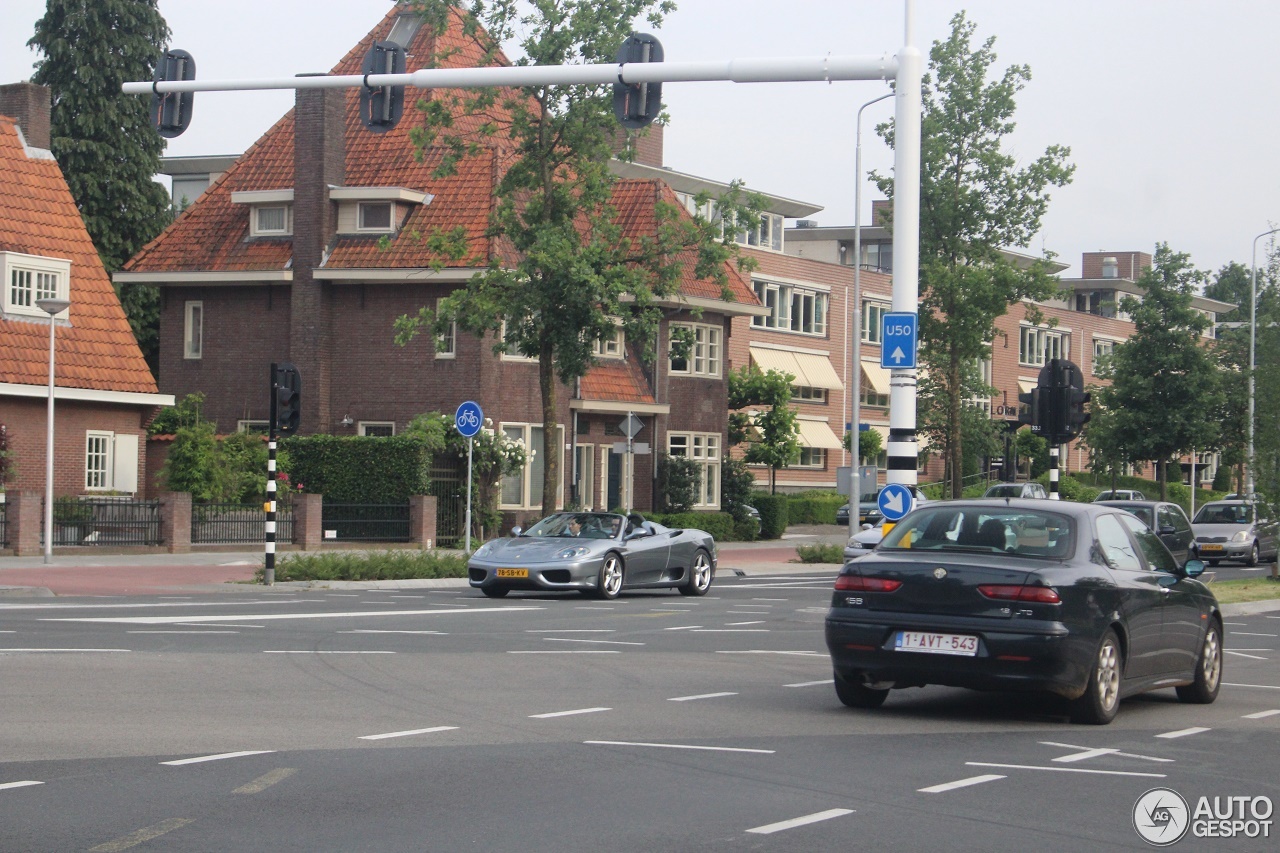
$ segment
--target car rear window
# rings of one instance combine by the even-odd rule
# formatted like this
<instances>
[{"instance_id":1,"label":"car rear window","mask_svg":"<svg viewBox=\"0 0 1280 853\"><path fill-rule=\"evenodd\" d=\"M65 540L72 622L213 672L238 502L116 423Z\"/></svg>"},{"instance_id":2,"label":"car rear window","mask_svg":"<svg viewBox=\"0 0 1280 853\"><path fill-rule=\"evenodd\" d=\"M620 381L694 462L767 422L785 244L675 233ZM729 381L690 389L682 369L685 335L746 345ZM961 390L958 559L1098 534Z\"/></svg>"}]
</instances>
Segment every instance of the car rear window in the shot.
<instances>
[{"instance_id":1,"label":"car rear window","mask_svg":"<svg viewBox=\"0 0 1280 853\"><path fill-rule=\"evenodd\" d=\"M884 551L907 550L952 551L979 553L999 553L1012 555L1061 559L1071 556L1075 535L1075 523L1071 518L1053 513L1022 509L966 506L943 506L914 512L891 530L879 547Z\"/></svg>"}]
</instances>

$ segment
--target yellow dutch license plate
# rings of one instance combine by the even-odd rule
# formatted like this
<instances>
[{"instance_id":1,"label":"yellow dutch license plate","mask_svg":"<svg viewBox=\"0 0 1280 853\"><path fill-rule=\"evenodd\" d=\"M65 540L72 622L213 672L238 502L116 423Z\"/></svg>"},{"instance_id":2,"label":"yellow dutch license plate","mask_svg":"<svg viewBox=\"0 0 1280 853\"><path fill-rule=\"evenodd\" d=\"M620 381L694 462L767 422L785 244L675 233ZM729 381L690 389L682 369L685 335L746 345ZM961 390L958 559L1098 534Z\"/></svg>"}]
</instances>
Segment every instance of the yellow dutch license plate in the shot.
<instances>
[{"instance_id":1,"label":"yellow dutch license plate","mask_svg":"<svg viewBox=\"0 0 1280 853\"><path fill-rule=\"evenodd\" d=\"M1203 552L1219 552L1223 551L1223 546L1218 544L1203 544L1199 546L1199 550Z\"/></svg>"},{"instance_id":2,"label":"yellow dutch license plate","mask_svg":"<svg viewBox=\"0 0 1280 853\"><path fill-rule=\"evenodd\" d=\"M504 568L500 568L496 570L496 576L500 578L528 578L528 569Z\"/></svg>"}]
</instances>

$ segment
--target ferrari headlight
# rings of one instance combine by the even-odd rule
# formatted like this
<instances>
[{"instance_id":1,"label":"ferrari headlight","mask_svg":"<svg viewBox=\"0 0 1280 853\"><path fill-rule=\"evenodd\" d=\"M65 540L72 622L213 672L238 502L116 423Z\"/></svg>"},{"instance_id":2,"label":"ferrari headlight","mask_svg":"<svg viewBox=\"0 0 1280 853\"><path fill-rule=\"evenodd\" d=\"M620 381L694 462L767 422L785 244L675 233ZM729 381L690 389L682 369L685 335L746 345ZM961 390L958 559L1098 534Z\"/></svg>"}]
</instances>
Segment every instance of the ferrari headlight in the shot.
<instances>
[{"instance_id":1,"label":"ferrari headlight","mask_svg":"<svg viewBox=\"0 0 1280 853\"><path fill-rule=\"evenodd\" d=\"M591 550L585 546L574 546L576 547L566 548L557 554L555 558L563 560L575 559L586 555Z\"/></svg>"},{"instance_id":2,"label":"ferrari headlight","mask_svg":"<svg viewBox=\"0 0 1280 853\"><path fill-rule=\"evenodd\" d=\"M497 540L491 540L484 543L472 553L472 557L483 557L490 553L494 549L495 541Z\"/></svg>"},{"instance_id":3,"label":"ferrari headlight","mask_svg":"<svg viewBox=\"0 0 1280 853\"><path fill-rule=\"evenodd\" d=\"M1239 542L1245 542L1249 540L1252 535L1250 531L1242 530L1233 535L1232 541Z\"/></svg>"}]
</instances>

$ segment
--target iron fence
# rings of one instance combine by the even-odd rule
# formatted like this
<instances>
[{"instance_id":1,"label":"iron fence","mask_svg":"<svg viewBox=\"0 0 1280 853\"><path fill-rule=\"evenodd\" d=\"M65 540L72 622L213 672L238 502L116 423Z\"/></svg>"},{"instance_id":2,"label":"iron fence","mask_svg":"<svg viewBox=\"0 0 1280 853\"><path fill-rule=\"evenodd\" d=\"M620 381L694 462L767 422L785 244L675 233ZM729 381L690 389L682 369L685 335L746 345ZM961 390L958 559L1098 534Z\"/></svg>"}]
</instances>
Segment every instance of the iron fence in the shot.
<instances>
[{"instance_id":1,"label":"iron fence","mask_svg":"<svg viewBox=\"0 0 1280 853\"><path fill-rule=\"evenodd\" d=\"M431 469L428 493L436 498L436 542L439 547L454 548L462 545L465 516L465 460L454 460L446 458L434 463Z\"/></svg>"},{"instance_id":2,"label":"iron fence","mask_svg":"<svg viewBox=\"0 0 1280 853\"><path fill-rule=\"evenodd\" d=\"M52 541L55 546L86 545L138 545L149 546L161 544L159 500L105 498L62 498L54 501L53 514L54 533Z\"/></svg>"},{"instance_id":3,"label":"iron fence","mask_svg":"<svg viewBox=\"0 0 1280 853\"><path fill-rule=\"evenodd\" d=\"M192 544L249 544L265 542L266 513L262 503L249 504L233 503L202 503L192 505L191 540ZM293 543L293 507L288 501L277 501L275 542L280 543Z\"/></svg>"},{"instance_id":4,"label":"iron fence","mask_svg":"<svg viewBox=\"0 0 1280 853\"><path fill-rule=\"evenodd\" d=\"M332 503L326 500L323 507L322 524L325 538L349 541L372 541L405 542L410 541L410 506L408 502L380 504Z\"/></svg>"}]
</instances>

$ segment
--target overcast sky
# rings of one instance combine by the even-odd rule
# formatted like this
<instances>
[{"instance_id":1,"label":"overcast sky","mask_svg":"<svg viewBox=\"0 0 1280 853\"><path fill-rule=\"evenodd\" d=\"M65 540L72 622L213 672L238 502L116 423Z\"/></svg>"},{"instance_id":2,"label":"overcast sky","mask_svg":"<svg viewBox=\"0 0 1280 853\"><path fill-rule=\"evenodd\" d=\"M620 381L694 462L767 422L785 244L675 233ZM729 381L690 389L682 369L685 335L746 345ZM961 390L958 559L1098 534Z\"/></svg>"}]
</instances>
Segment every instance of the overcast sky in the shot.
<instances>
[{"instance_id":1,"label":"overcast sky","mask_svg":"<svg viewBox=\"0 0 1280 853\"><path fill-rule=\"evenodd\" d=\"M999 70L1016 63L1030 65L1033 78L1020 95L1010 151L1027 163L1051 144L1067 145L1077 169L1073 185L1057 190L1032 250L1049 249L1077 273L1082 251L1152 251L1157 241L1189 254L1199 268L1215 271L1232 260L1249 265L1253 237L1280 223L1280 156L1277 152L1280 2L1176 2L1172 0L1073 0L1053 3L1022 0L918 0L916 44L923 52L948 34L951 15L965 8L981 39L995 35ZM861 104L888 90L878 81L829 84L667 84L663 94L672 120L665 137L666 166L722 181L739 178L755 189L820 205L825 209L809 217L824 225L852 225L854 218L854 115ZM201 79L275 77L328 70L388 11L390 0L160 0L159 7L173 32L171 45L193 53ZM658 33L669 61L755 57L866 55L895 52L903 43L903 3L898 0L683 0ZM246 148L292 105L293 93L200 93L190 130L167 147L170 155L231 154ZM5 0L5 25L0 31L0 82L28 79L37 56L24 46L45 6L44 0ZM892 114L892 98L864 112L863 163L867 170L889 171L893 156L874 133L874 125ZM865 184L863 222L867 222L874 188Z\"/></svg>"}]
</instances>

